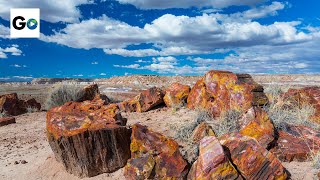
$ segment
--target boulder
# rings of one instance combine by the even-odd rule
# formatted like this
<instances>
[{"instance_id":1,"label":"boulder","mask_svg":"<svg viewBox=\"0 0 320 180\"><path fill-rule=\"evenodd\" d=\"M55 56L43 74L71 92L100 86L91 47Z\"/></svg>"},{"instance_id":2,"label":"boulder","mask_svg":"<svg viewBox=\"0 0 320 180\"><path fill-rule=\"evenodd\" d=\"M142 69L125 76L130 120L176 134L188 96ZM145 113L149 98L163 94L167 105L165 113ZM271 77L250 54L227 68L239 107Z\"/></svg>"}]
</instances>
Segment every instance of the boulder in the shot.
<instances>
[{"instance_id":1,"label":"boulder","mask_svg":"<svg viewBox=\"0 0 320 180\"><path fill-rule=\"evenodd\" d=\"M83 88L83 96L78 100L79 102L87 100L92 100L98 95L99 95L100 92L99 91L98 85L96 84L92 84L94 85L90 85Z\"/></svg>"},{"instance_id":2,"label":"boulder","mask_svg":"<svg viewBox=\"0 0 320 180\"><path fill-rule=\"evenodd\" d=\"M161 134L148 129L147 127L139 124L135 124L132 128L132 134L131 139L132 141L130 146L131 152L131 158L125 168L125 175L127 179L181 179L185 177L187 172L187 163L183 158L179 151L179 145L173 140L164 136Z\"/></svg>"},{"instance_id":3,"label":"boulder","mask_svg":"<svg viewBox=\"0 0 320 180\"><path fill-rule=\"evenodd\" d=\"M297 89L289 89L286 93L282 94L283 101L288 102L290 102L292 106L302 106L305 104L314 106L314 107L316 111L314 115L309 119L313 121L313 122L320 123L320 87L305 87L307 88Z\"/></svg>"},{"instance_id":4,"label":"boulder","mask_svg":"<svg viewBox=\"0 0 320 180\"><path fill-rule=\"evenodd\" d=\"M21 107L19 101L18 97L16 93L11 93L13 94L9 94L1 95L0 98L0 111L1 113L5 113L7 115L12 115L14 116L19 115L25 113L26 113L26 109Z\"/></svg>"},{"instance_id":5,"label":"boulder","mask_svg":"<svg viewBox=\"0 0 320 180\"><path fill-rule=\"evenodd\" d=\"M167 88L165 93L164 100L165 103L167 107L172 107L181 106L185 104L191 89L189 86L180 84L181 83L173 83L172 85Z\"/></svg>"},{"instance_id":6,"label":"boulder","mask_svg":"<svg viewBox=\"0 0 320 180\"><path fill-rule=\"evenodd\" d=\"M225 154L223 148L219 142L219 140L214 136L207 136L200 141L200 152L198 160L193 164L191 169L188 175L188 179L192 180L195 179L242 179L241 175L237 171L231 163L228 158Z\"/></svg>"},{"instance_id":7,"label":"boulder","mask_svg":"<svg viewBox=\"0 0 320 180\"><path fill-rule=\"evenodd\" d=\"M199 80L191 90L187 100L187 105L189 109L202 108L206 109L215 117L219 117L222 113L231 109L239 111L245 112L249 109L254 105L258 105L262 103L254 99L254 91L257 90L256 85L251 82L247 81L240 81L237 75L231 72L225 71L210 71L205 74L205 76Z\"/></svg>"},{"instance_id":8,"label":"boulder","mask_svg":"<svg viewBox=\"0 0 320 180\"><path fill-rule=\"evenodd\" d=\"M247 111L240 119L239 121L241 130L240 129L240 134L244 135L245 136L249 136L255 139L259 142L262 147L267 148L274 142L275 138L275 134L274 127L268 115L262 108L258 107L253 107Z\"/></svg>"},{"instance_id":9,"label":"boulder","mask_svg":"<svg viewBox=\"0 0 320 180\"><path fill-rule=\"evenodd\" d=\"M122 167L124 167L130 157L130 142L131 130L125 127L125 120L121 117L118 106L115 104L105 105L105 100L99 99L95 99L94 101L74 102L69 102L62 106L50 109L47 113L47 119L46 123L48 140L57 160L62 163L68 172L80 177L91 177L103 173L108 173L113 172Z\"/></svg>"},{"instance_id":10,"label":"boulder","mask_svg":"<svg viewBox=\"0 0 320 180\"><path fill-rule=\"evenodd\" d=\"M282 165L280 161L271 153L261 146L256 140L252 138L247 136L243 136L240 134L233 134L229 135L225 135L220 139L220 143L224 146L226 151L229 155L229 157L234 165L235 165L237 169L245 179L286 179L288 176L286 170Z\"/></svg>"},{"instance_id":11,"label":"boulder","mask_svg":"<svg viewBox=\"0 0 320 180\"><path fill-rule=\"evenodd\" d=\"M286 162L297 161L302 162L310 160L312 153L316 153L319 149L319 146L314 144L313 143L311 139L304 139L290 134L284 131L279 131L279 136L276 144L275 147L270 150L270 151L282 161Z\"/></svg>"},{"instance_id":12,"label":"boulder","mask_svg":"<svg viewBox=\"0 0 320 180\"><path fill-rule=\"evenodd\" d=\"M15 93L11 93L13 94L9 94L1 95L0 98L0 113L5 113L6 115L10 115L15 116L23 114L28 112L27 108L31 108L39 110L41 109L41 104L39 103L33 98L26 101L18 99L18 95Z\"/></svg>"},{"instance_id":13,"label":"boulder","mask_svg":"<svg viewBox=\"0 0 320 180\"><path fill-rule=\"evenodd\" d=\"M127 112L144 112L148 111L157 106L163 103L163 99L164 95L163 91L160 88L154 87L147 90L142 91L141 93L132 99L121 103L119 105L120 110Z\"/></svg>"},{"instance_id":14,"label":"boulder","mask_svg":"<svg viewBox=\"0 0 320 180\"><path fill-rule=\"evenodd\" d=\"M0 127L3 126L5 126L11 124L16 123L16 121L14 117L3 117L1 118L0 116Z\"/></svg>"},{"instance_id":15,"label":"boulder","mask_svg":"<svg viewBox=\"0 0 320 180\"><path fill-rule=\"evenodd\" d=\"M291 125L287 124L285 128L287 133L291 134L292 135L304 139L302 140L312 141L312 146L316 146L320 147L320 131L318 130L313 129L309 127L301 125Z\"/></svg>"}]
</instances>

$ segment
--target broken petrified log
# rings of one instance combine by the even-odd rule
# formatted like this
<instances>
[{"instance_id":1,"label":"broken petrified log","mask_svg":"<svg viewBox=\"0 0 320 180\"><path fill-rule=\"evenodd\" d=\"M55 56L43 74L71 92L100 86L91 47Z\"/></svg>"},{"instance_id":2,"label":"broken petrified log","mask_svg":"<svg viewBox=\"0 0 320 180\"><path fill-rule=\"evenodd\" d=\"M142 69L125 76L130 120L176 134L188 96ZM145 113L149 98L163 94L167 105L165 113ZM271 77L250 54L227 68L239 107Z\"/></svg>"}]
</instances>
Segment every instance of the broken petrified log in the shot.
<instances>
[{"instance_id":1,"label":"broken petrified log","mask_svg":"<svg viewBox=\"0 0 320 180\"><path fill-rule=\"evenodd\" d=\"M275 139L275 134L274 127L268 115L262 108L258 107L252 107L241 117L239 121L241 130L240 129L240 134L245 135L251 137L255 139L259 142L259 144L265 148L267 148L274 143Z\"/></svg>"},{"instance_id":2,"label":"broken petrified log","mask_svg":"<svg viewBox=\"0 0 320 180\"><path fill-rule=\"evenodd\" d=\"M243 136L236 133L237 134L225 135L220 139L220 143L225 147L225 151L228 152L230 158L232 162L236 167L237 169L245 179L287 179L288 175L285 168L283 167L281 163L272 153L268 151L264 148L254 139L247 136Z\"/></svg>"},{"instance_id":3,"label":"broken petrified log","mask_svg":"<svg viewBox=\"0 0 320 180\"><path fill-rule=\"evenodd\" d=\"M15 118L13 117L2 117L4 118L0 118L0 127L3 126L11 124L16 123Z\"/></svg>"},{"instance_id":4,"label":"broken petrified log","mask_svg":"<svg viewBox=\"0 0 320 180\"><path fill-rule=\"evenodd\" d=\"M119 103L119 106L120 110L127 112L144 112L148 111L157 106L163 103L164 91L163 93L162 89L155 87L154 87L147 90L142 91L141 93L132 99L130 100Z\"/></svg>"},{"instance_id":5,"label":"broken petrified log","mask_svg":"<svg viewBox=\"0 0 320 180\"><path fill-rule=\"evenodd\" d=\"M235 110L245 112L253 106L267 103L267 97L265 96L257 97L254 95L256 91L263 92L263 88L259 86L252 80L242 80L250 77L242 75L238 77L237 75L231 72L225 71L210 71L205 74L205 76L198 81L191 90L187 100L187 105L189 109L202 108L207 109L213 116L218 117L224 112L232 109ZM243 77L241 81L239 77Z\"/></svg>"},{"instance_id":6,"label":"broken petrified log","mask_svg":"<svg viewBox=\"0 0 320 180\"><path fill-rule=\"evenodd\" d=\"M0 95L0 113L5 113L6 115L10 115L15 116L23 114L28 112L27 108L31 108L39 110L41 109L41 105L33 98L26 101L18 99L18 95L15 93L10 94Z\"/></svg>"},{"instance_id":7,"label":"broken petrified log","mask_svg":"<svg viewBox=\"0 0 320 180\"><path fill-rule=\"evenodd\" d=\"M179 150L179 144L172 139L166 137L159 133L150 130L145 126L139 124L135 124L132 128L132 141L130 146L131 152L131 158L125 168L125 175L127 179L137 180L138 179L182 179L186 176L187 170L187 163L183 158Z\"/></svg>"},{"instance_id":8,"label":"broken petrified log","mask_svg":"<svg viewBox=\"0 0 320 180\"><path fill-rule=\"evenodd\" d=\"M228 179L232 180L239 179L243 179L241 175L237 171L227 157L224 152L223 148L219 142L219 140L214 136L207 136L200 141L200 151L198 160L193 164L191 169L188 175L188 180L200 179L198 180L205 179Z\"/></svg>"},{"instance_id":9,"label":"broken petrified log","mask_svg":"<svg viewBox=\"0 0 320 180\"><path fill-rule=\"evenodd\" d=\"M47 112L47 134L49 142L57 160L63 164L67 171L80 177L91 177L103 173L116 171L118 169L124 166L130 157L130 142L131 130L124 126L125 122L124 120L118 112L119 110L116 104L104 105L104 100L96 100L94 101L74 102L70 102L60 107L53 108Z\"/></svg>"},{"instance_id":10,"label":"broken petrified log","mask_svg":"<svg viewBox=\"0 0 320 180\"><path fill-rule=\"evenodd\" d=\"M169 86L166 90L165 96L164 97L164 101L167 107L176 107L181 106L185 104L191 89L189 86L178 83L173 83L173 84Z\"/></svg>"}]
</instances>

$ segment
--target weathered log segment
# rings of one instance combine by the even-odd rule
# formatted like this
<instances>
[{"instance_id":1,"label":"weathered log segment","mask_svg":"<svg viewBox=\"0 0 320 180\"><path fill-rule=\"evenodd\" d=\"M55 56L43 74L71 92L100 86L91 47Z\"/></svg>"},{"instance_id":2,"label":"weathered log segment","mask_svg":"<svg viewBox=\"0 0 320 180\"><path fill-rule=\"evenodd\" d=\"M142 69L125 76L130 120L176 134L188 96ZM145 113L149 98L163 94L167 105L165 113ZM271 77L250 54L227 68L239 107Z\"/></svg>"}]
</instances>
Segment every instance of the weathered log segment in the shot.
<instances>
[{"instance_id":1,"label":"weathered log segment","mask_svg":"<svg viewBox=\"0 0 320 180\"><path fill-rule=\"evenodd\" d=\"M60 107L53 108L47 112L47 132L49 143L55 155L56 159L64 165L67 171L80 177L91 177L102 173L115 171L125 165L130 156L130 142L131 130L124 126L125 125L125 121L118 112L119 111L118 106L114 104L108 105L104 105L105 100L99 99L95 99L92 101L85 101L81 103L77 102L70 102Z\"/></svg>"},{"instance_id":2,"label":"weathered log segment","mask_svg":"<svg viewBox=\"0 0 320 180\"><path fill-rule=\"evenodd\" d=\"M222 113L232 109L244 112L248 110L253 106L262 105L267 103L267 97L263 93L263 88L256 83L252 79L249 75L237 75L231 72L225 71L209 71L198 81L191 90L187 100L188 104L187 105L189 109L202 108L206 109L214 116L220 116Z\"/></svg>"}]
</instances>

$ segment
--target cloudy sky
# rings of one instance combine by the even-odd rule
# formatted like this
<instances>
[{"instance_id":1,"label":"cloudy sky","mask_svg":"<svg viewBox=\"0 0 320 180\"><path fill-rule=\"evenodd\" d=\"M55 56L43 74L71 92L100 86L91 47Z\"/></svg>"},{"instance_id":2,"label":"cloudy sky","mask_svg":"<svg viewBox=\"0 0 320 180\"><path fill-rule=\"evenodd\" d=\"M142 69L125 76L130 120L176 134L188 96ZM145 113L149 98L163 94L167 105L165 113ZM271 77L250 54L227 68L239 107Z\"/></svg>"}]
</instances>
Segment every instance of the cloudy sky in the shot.
<instances>
[{"instance_id":1,"label":"cloudy sky","mask_svg":"<svg viewBox=\"0 0 320 180\"><path fill-rule=\"evenodd\" d=\"M105 78L106 77L135 74L184 75L200 75L211 69L221 69L241 73L289 74L296 73L319 73L320 69L320 4L319 0L310 0L306 1L298 0L285 1L259 0L114 0L67 0L63 1L49 0L0 0L0 81L19 80L27 81L37 77ZM41 37L37 39L11 39L9 26L10 8L41 8Z\"/></svg>"}]
</instances>

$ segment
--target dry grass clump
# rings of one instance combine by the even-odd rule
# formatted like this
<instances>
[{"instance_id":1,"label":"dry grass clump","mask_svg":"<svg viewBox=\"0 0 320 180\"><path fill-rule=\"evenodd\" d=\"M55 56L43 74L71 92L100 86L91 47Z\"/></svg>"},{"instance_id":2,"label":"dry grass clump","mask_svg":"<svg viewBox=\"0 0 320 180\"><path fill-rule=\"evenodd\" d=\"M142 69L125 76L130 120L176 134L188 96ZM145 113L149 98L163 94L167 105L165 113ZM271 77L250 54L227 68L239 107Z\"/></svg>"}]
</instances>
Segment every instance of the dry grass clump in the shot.
<instances>
[{"instance_id":1,"label":"dry grass clump","mask_svg":"<svg viewBox=\"0 0 320 180\"><path fill-rule=\"evenodd\" d=\"M313 153L312 157L311 155L312 163L313 167L316 169L320 169L320 151L316 152L318 153Z\"/></svg>"},{"instance_id":2,"label":"dry grass clump","mask_svg":"<svg viewBox=\"0 0 320 180\"><path fill-rule=\"evenodd\" d=\"M0 113L0 118L6 117L7 115L7 113L5 111Z\"/></svg>"},{"instance_id":3,"label":"dry grass clump","mask_svg":"<svg viewBox=\"0 0 320 180\"><path fill-rule=\"evenodd\" d=\"M227 134L233 132L239 132L240 130L239 120L242 114L240 111L235 110L231 109L222 114L221 116L216 119L212 125L213 128L216 135L219 137L224 136L222 135Z\"/></svg>"},{"instance_id":4,"label":"dry grass clump","mask_svg":"<svg viewBox=\"0 0 320 180\"><path fill-rule=\"evenodd\" d=\"M60 84L56 86L55 86L51 92L50 93L46 102L46 108L49 109L50 109L54 107L60 106L70 101L78 101L84 94L85 93L82 86L81 85L71 84Z\"/></svg>"},{"instance_id":5,"label":"dry grass clump","mask_svg":"<svg viewBox=\"0 0 320 180\"><path fill-rule=\"evenodd\" d=\"M315 113L315 109L312 104L307 104L305 103L301 105L300 106L298 102L290 101L285 101L281 96L282 93L286 92L289 88L290 87L271 86L273 87L267 87L265 91L267 95L268 94L270 102L269 105L265 106L264 108L268 114L271 120L273 121L274 125L277 129L286 130L286 128L287 124L298 125L302 125L307 126L313 128L319 129L319 125L315 124L308 119Z\"/></svg>"},{"instance_id":6,"label":"dry grass clump","mask_svg":"<svg viewBox=\"0 0 320 180\"><path fill-rule=\"evenodd\" d=\"M180 151L184 158L185 159L191 164L196 161L197 158L199 154L199 144L198 142L194 142L192 137L193 133L197 126L203 122L207 122L207 123L212 121L212 119L209 113L204 109L198 109L196 114L194 118L190 121L186 122L182 124L178 124L171 126L171 130L172 129L176 131L174 138L180 142L181 142L182 146L180 149Z\"/></svg>"},{"instance_id":7,"label":"dry grass clump","mask_svg":"<svg viewBox=\"0 0 320 180\"><path fill-rule=\"evenodd\" d=\"M32 113L40 111L36 108L34 107L30 107L30 106L26 108L28 113Z\"/></svg>"}]
</instances>

